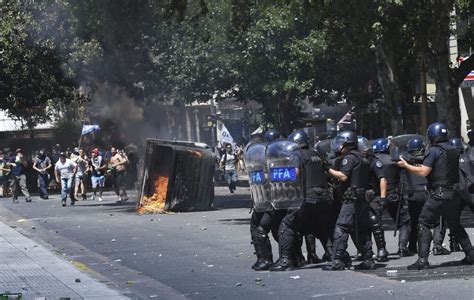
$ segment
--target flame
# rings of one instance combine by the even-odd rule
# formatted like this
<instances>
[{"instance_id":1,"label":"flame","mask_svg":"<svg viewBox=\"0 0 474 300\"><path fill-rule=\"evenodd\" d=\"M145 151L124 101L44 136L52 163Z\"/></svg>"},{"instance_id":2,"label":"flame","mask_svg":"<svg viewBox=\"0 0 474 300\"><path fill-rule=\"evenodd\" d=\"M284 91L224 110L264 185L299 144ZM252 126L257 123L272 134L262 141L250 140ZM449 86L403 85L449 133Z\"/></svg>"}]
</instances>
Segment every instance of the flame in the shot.
<instances>
[{"instance_id":1,"label":"flame","mask_svg":"<svg viewBox=\"0 0 474 300\"><path fill-rule=\"evenodd\" d=\"M166 213L165 207L168 184L169 178L165 176L157 176L155 181L154 188L154 194L150 196L143 196L143 200L141 202L140 206L137 210L140 215L147 213Z\"/></svg>"},{"instance_id":2,"label":"flame","mask_svg":"<svg viewBox=\"0 0 474 300\"><path fill-rule=\"evenodd\" d=\"M187 150L187 154L188 153L193 156L201 158L204 155L200 152L195 150Z\"/></svg>"}]
</instances>

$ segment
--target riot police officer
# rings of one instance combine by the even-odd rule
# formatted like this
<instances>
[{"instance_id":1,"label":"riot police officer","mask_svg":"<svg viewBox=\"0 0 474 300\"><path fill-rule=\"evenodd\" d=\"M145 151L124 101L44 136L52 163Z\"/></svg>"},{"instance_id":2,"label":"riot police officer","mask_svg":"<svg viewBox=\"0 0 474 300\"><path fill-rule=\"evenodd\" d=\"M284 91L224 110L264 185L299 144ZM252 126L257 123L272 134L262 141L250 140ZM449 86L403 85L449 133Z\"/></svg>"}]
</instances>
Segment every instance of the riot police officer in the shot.
<instances>
[{"instance_id":1,"label":"riot police officer","mask_svg":"<svg viewBox=\"0 0 474 300\"><path fill-rule=\"evenodd\" d=\"M333 235L332 261L331 265L325 267L324 270L343 270L351 266L351 259L346 250L349 234L351 234L357 248L362 255L363 261L357 268L360 269L373 269L375 264L372 258L372 244L369 238L369 225L368 204L365 198L365 193L369 186L369 165L363 158L361 153L357 150L357 137L355 133L350 131L343 131L333 141L341 154L340 168L336 169L332 168L328 170L329 174L341 183L341 191L344 195L341 209L337 219Z\"/></svg>"},{"instance_id":2,"label":"riot police officer","mask_svg":"<svg viewBox=\"0 0 474 300\"><path fill-rule=\"evenodd\" d=\"M458 151L460 155L461 156L465 157L464 155L465 147L464 143L461 138L453 138L449 139L449 144L455 147ZM450 232L449 234L450 240L450 249L452 252L456 252L461 251L461 249L459 243L458 243L454 234ZM455 193L455 197L459 197L461 198L459 210L459 216L460 216L466 205L466 201L465 203L462 198L461 192L460 190ZM460 168L461 170L461 165L463 162L463 158L462 160L460 156ZM461 177L461 173L460 171L460 175Z\"/></svg>"},{"instance_id":3,"label":"riot police officer","mask_svg":"<svg viewBox=\"0 0 474 300\"><path fill-rule=\"evenodd\" d=\"M411 226L409 242L409 248L411 252L416 253L417 251L418 229L418 220L425 202L426 202L429 197L426 178L404 170L403 174L405 175L405 187L407 198L408 206L411 222ZM424 157L426 147L422 137L416 137L409 140L407 144L408 158L411 164L421 164ZM447 249L442 246L445 234L446 227L442 220L437 222L437 224L433 231L433 255L446 255L451 253Z\"/></svg>"},{"instance_id":4,"label":"riot police officer","mask_svg":"<svg viewBox=\"0 0 474 300\"><path fill-rule=\"evenodd\" d=\"M290 135L288 139L297 142L301 148L301 169L303 183L304 199L301 208L289 210L287 214L282 221L279 231L279 247L280 257L277 263L269 269L272 271L280 271L291 270L293 267L292 254L297 254L299 249L294 249L299 245L295 240L299 236L313 234L318 237L326 248L329 238L329 226L331 219L331 204L327 181L327 175L323 166L325 162L319 154L313 149L309 147L309 138L304 131L300 130ZM315 246L314 239L307 238L306 241L311 251L315 251ZM319 260L316 255L312 262L317 263Z\"/></svg>"},{"instance_id":5,"label":"riot police officer","mask_svg":"<svg viewBox=\"0 0 474 300\"><path fill-rule=\"evenodd\" d=\"M266 176L267 169L266 165L265 150L266 144L281 137L277 130L270 130L265 133L265 142L258 138L252 140L246 147L244 156L246 161L247 167L249 174L249 182L253 203L253 209L250 222L250 229L251 237L257 259L252 268L257 271L268 270L273 263L273 259L271 243L268 234L271 230L275 240L278 241L278 227L285 213L273 211L269 192L269 188Z\"/></svg>"},{"instance_id":6,"label":"riot police officer","mask_svg":"<svg viewBox=\"0 0 474 300\"><path fill-rule=\"evenodd\" d=\"M428 186L431 196L425 203L420 214L418 228L418 260L407 268L411 270L419 270L429 268L429 264L428 260L430 245L432 238L430 228L435 225L440 216L444 218L450 230L456 237L466 256L461 262L465 264L474 264L474 250L468 235L461 224L458 211L460 204L460 200L455 194L459 184L459 152L452 146L448 142L448 129L443 123L432 123L427 130L427 135L431 145L421 165L411 165L401 156L398 165L417 175L427 177L428 181Z\"/></svg>"},{"instance_id":7,"label":"riot police officer","mask_svg":"<svg viewBox=\"0 0 474 300\"><path fill-rule=\"evenodd\" d=\"M378 215L382 216L381 210L386 207L395 224L395 228L399 230L399 248L398 253L400 257L410 256L413 255L408 248L408 244L410 233L410 217L407 210L404 206L403 199L401 196L400 177L400 169L395 161L392 160L389 154L389 140L386 138L381 138L373 141L373 149L378 159L375 164L377 168L381 169L384 175L380 180L380 193L379 197L376 201L380 203Z\"/></svg>"},{"instance_id":8,"label":"riot police officer","mask_svg":"<svg viewBox=\"0 0 474 300\"><path fill-rule=\"evenodd\" d=\"M373 201L377 199L376 195L380 195L380 180L384 177L380 163L375 155L374 155L372 147L366 138L358 135L358 147L359 151L368 162L370 166L370 183L371 189L366 192L366 198L369 204L369 219L370 229L374 237L375 243L377 247L377 261L384 262L388 261L388 253L386 249L386 245L382 220L382 211L380 208L380 201Z\"/></svg>"}]
</instances>

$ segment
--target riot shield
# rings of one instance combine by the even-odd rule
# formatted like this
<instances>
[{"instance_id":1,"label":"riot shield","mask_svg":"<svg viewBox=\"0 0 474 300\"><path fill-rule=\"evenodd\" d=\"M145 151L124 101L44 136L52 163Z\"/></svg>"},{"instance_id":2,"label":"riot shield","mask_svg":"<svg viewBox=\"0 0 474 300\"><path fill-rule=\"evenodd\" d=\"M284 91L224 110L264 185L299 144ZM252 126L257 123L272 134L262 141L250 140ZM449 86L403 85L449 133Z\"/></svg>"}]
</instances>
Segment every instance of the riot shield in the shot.
<instances>
[{"instance_id":1,"label":"riot shield","mask_svg":"<svg viewBox=\"0 0 474 300\"><path fill-rule=\"evenodd\" d=\"M301 167L302 162L300 146L295 142L287 140L279 140L271 143L267 146L266 153L267 163L270 185L272 205L276 210L287 209L299 209L304 200L303 181Z\"/></svg>"},{"instance_id":2,"label":"riot shield","mask_svg":"<svg viewBox=\"0 0 474 300\"><path fill-rule=\"evenodd\" d=\"M331 139L326 139L328 140L323 140L318 142L315 146L315 149L320 153L324 155L330 159L334 157L335 157L335 155L331 150Z\"/></svg>"},{"instance_id":3,"label":"riot shield","mask_svg":"<svg viewBox=\"0 0 474 300\"><path fill-rule=\"evenodd\" d=\"M459 164L460 186L460 193L462 197L469 206L474 210L474 148L470 148L465 153L460 156Z\"/></svg>"},{"instance_id":4,"label":"riot shield","mask_svg":"<svg viewBox=\"0 0 474 300\"><path fill-rule=\"evenodd\" d=\"M267 178L267 168L265 152L266 144L262 143L255 143L247 145L245 152L244 157L249 178L249 183L251 194L254 204L255 211L262 212L270 211L272 209L270 189L270 184Z\"/></svg>"},{"instance_id":5,"label":"riot shield","mask_svg":"<svg viewBox=\"0 0 474 300\"><path fill-rule=\"evenodd\" d=\"M418 134L403 134L405 135L400 135L392 138L390 141L389 150L391 159L394 161L398 161L400 160L400 156L404 157L407 161L412 159L411 155L409 155L407 148L408 141L412 139L417 138L421 139L424 141L425 147L428 147L429 143L429 142L426 137Z\"/></svg>"}]
</instances>

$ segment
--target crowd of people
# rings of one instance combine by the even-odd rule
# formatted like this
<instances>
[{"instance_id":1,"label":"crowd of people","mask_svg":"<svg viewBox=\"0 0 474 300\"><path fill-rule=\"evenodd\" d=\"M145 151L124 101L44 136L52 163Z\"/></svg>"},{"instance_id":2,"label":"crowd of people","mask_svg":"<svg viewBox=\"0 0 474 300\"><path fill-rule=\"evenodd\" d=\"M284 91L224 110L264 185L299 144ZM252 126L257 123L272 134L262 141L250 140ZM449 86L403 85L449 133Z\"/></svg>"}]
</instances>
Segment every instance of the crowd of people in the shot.
<instances>
[{"instance_id":1,"label":"crowd of people","mask_svg":"<svg viewBox=\"0 0 474 300\"><path fill-rule=\"evenodd\" d=\"M125 151L112 146L106 150L102 150L96 147L87 150L83 148L76 147L72 149L61 150L60 145L55 145L50 152L43 149L33 152L29 157L25 156L23 149L18 148L14 151L0 151L0 174L1 196L6 197L11 196L14 203L19 203L18 198L22 192L26 202L31 202L31 196L27 184L28 176L36 176L39 198L48 199L50 190L61 188L61 206L65 206L68 197L72 206L78 199L102 201L106 179L110 181L117 197L117 202L124 202L129 199L126 190L127 179L126 171L131 163Z\"/></svg>"},{"instance_id":2,"label":"crowd of people","mask_svg":"<svg viewBox=\"0 0 474 300\"><path fill-rule=\"evenodd\" d=\"M257 137L248 144L244 154L253 202L253 209L250 225L250 232L257 259L252 268L258 271L264 270L279 271L291 270L307 263L329 262L323 270L343 270L351 267L352 259L347 250L349 237L351 237L358 252L357 257L361 262L355 269L376 269L375 261L384 262L389 260L382 217L385 210L390 214L398 239L398 257L406 257L418 254L418 260L407 268L414 271L429 268L428 256L430 252L435 255L446 255L453 251L463 251L466 255L461 264L474 264L474 250L468 234L460 222L461 213L467 205L474 213L474 185L472 179L474 174L460 175L464 163L473 165L474 131L469 133L470 142L466 144L459 138L448 138L449 130L441 123L433 123L428 127L426 138L419 135L412 135L402 145L406 152L390 152L390 138L380 138L371 142L351 131L344 131L328 142L330 150L324 149L324 141L313 145L305 131L296 131L285 139L275 130L268 131L264 137ZM274 263L269 232L278 244L279 258ZM316 255L316 237L324 247L323 260ZM442 246L447 227L450 231L450 251ZM304 239L308 255L304 257L301 249ZM377 247L375 255L372 248L372 235Z\"/></svg>"}]
</instances>

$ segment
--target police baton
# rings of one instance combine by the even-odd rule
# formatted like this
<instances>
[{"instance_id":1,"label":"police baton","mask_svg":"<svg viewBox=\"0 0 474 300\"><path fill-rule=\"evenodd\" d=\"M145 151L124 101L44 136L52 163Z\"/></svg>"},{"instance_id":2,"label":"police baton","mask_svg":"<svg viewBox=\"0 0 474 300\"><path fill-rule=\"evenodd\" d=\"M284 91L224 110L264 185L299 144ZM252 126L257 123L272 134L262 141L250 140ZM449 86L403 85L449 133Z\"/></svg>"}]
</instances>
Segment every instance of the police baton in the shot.
<instances>
[{"instance_id":1,"label":"police baton","mask_svg":"<svg viewBox=\"0 0 474 300\"><path fill-rule=\"evenodd\" d=\"M394 231L393 236L396 237L398 229L399 223L400 212L401 208L402 199L401 196L399 199L399 203L398 204L396 218L395 223L395 227Z\"/></svg>"},{"instance_id":2,"label":"police baton","mask_svg":"<svg viewBox=\"0 0 474 300\"><path fill-rule=\"evenodd\" d=\"M401 185L401 189L398 194L399 196L399 203L398 203L396 216L394 233L393 236L396 237L398 229L399 223L400 214L403 198L403 194L404 184L402 181Z\"/></svg>"},{"instance_id":3,"label":"police baton","mask_svg":"<svg viewBox=\"0 0 474 300\"><path fill-rule=\"evenodd\" d=\"M355 189L352 189L352 193L354 209L354 228L355 232L354 235L356 240L355 243L357 250L359 251L360 247L361 248L359 244L359 231L358 216L357 199L358 201L357 195Z\"/></svg>"}]
</instances>

